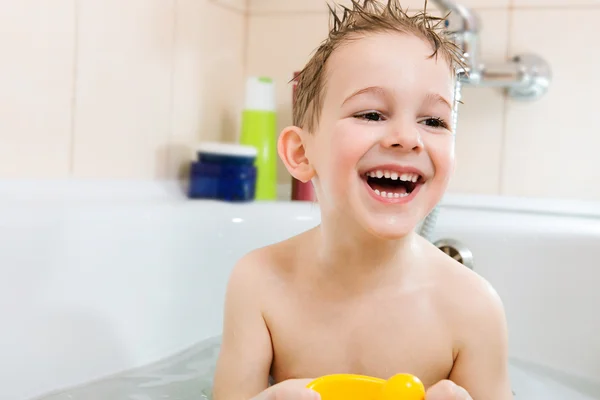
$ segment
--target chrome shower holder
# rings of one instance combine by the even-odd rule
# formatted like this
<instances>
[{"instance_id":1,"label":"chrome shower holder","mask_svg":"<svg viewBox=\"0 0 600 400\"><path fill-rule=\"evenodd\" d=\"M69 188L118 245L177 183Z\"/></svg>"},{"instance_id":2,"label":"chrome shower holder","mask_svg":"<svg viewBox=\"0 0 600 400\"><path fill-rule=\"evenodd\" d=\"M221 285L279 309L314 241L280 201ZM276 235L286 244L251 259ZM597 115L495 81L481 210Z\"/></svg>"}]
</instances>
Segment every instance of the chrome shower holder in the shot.
<instances>
[{"instance_id":1,"label":"chrome shower holder","mask_svg":"<svg viewBox=\"0 0 600 400\"><path fill-rule=\"evenodd\" d=\"M537 100L547 93L552 79L552 73L549 64L542 58L535 54L527 53L513 57L508 63L499 65L493 64L487 65L483 64L476 68L472 68L468 71L468 75L461 75L461 83L465 85L481 87L493 87L505 89L507 94L512 98L517 100L528 101Z\"/></svg>"}]
</instances>

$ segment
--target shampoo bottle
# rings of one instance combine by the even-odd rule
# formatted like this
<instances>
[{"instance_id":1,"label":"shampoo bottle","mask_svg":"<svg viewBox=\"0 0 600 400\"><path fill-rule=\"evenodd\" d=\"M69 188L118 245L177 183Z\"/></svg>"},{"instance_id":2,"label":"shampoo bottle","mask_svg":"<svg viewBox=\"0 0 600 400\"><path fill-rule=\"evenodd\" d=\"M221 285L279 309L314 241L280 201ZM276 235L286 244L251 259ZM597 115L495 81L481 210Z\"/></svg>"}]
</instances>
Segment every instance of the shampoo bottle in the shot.
<instances>
[{"instance_id":1,"label":"shampoo bottle","mask_svg":"<svg viewBox=\"0 0 600 400\"><path fill-rule=\"evenodd\" d=\"M255 200L276 200L277 196L277 146L275 90L274 83L270 78L260 77L249 77L246 83L245 105L242 116L240 144L254 146L257 150L257 154L255 164L257 171L255 194Z\"/></svg>"}]
</instances>

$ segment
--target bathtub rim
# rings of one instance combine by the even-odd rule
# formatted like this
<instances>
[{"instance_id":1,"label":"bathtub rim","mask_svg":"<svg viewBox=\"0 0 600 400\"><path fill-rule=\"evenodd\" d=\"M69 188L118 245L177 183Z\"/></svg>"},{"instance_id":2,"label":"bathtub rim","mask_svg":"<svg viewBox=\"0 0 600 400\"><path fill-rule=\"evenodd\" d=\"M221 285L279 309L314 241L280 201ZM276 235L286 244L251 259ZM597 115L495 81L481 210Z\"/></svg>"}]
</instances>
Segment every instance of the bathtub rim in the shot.
<instances>
[{"instance_id":1,"label":"bathtub rim","mask_svg":"<svg viewBox=\"0 0 600 400\"><path fill-rule=\"evenodd\" d=\"M211 200L190 199L186 196L184 182L167 180L74 180L0 180L0 206L36 204L43 202L64 202L71 203L138 201L143 203L150 202L186 202L190 204L205 204L225 206L248 206L258 202L242 203L229 203ZM600 202L563 198L549 198L490 194L447 192L439 203L442 208L503 212L512 212L600 219ZM290 185L280 184L278 190L278 199L274 201L260 201L261 205L277 204L298 205L306 202L291 201L287 195Z\"/></svg>"}]
</instances>

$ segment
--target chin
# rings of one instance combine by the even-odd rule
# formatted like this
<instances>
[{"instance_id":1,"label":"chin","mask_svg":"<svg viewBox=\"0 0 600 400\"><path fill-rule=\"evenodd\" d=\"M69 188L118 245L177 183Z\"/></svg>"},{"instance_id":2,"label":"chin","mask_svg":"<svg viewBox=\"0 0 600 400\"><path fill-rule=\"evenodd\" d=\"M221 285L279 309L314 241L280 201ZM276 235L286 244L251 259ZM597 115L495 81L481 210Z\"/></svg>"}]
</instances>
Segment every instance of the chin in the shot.
<instances>
[{"instance_id":1,"label":"chin","mask_svg":"<svg viewBox=\"0 0 600 400\"><path fill-rule=\"evenodd\" d=\"M376 238L387 240L399 240L413 233L422 220L427 215L428 207L424 204L420 204L421 197L413 200L408 204L373 204L373 200L369 199L365 202L358 202L353 205L357 216L357 220L364 230Z\"/></svg>"},{"instance_id":2,"label":"chin","mask_svg":"<svg viewBox=\"0 0 600 400\"><path fill-rule=\"evenodd\" d=\"M393 215L387 216L379 216L366 223L366 230L375 237L385 240L397 240L402 239L413 233L419 222L417 218L407 216Z\"/></svg>"}]
</instances>

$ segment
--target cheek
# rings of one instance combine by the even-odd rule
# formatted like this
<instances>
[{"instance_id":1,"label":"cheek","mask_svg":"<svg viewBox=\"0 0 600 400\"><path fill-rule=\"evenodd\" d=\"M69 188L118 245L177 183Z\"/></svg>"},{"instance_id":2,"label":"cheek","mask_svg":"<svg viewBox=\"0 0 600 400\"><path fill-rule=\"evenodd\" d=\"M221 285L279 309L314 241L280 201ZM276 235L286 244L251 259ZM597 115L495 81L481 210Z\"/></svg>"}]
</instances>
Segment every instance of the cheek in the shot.
<instances>
[{"instance_id":1,"label":"cheek","mask_svg":"<svg viewBox=\"0 0 600 400\"><path fill-rule=\"evenodd\" d=\"M454 137L449 135L442 135L432 138L426 145L435 169L436 178L445 180L449 179L454 169L455 159L455 153L454 148L455 144Z\"/></svg>"},{"instance_id":2,"label":"cheek","mask_svg":"<svg viewBox=\"0 0 600 400\"><path fill-rule=\"evenodd\" d=\"M356 168L359 161L369 148L370 139L370 135L362 129L344 121L340 121L330 132L324 133L320 142L320 167L317 172L323 185L337 192L341 190L347 190L349 179L354 179L357 172Z\"/></svg>"},{"instance_id":3,"label":"cheek","mask_svg":"<svg viewBox=\"0 0 600 400\"><path fill-rule=\"evenodd\" d=\"M331 168L340 172L349 172L350 169L355 170L357 162L361 159L368 147L369 136L363 129L345 121L340 121L331 131L327 139L328 143L324 146L328 148L327 156Z\"/></svg>"}]
</instances>

